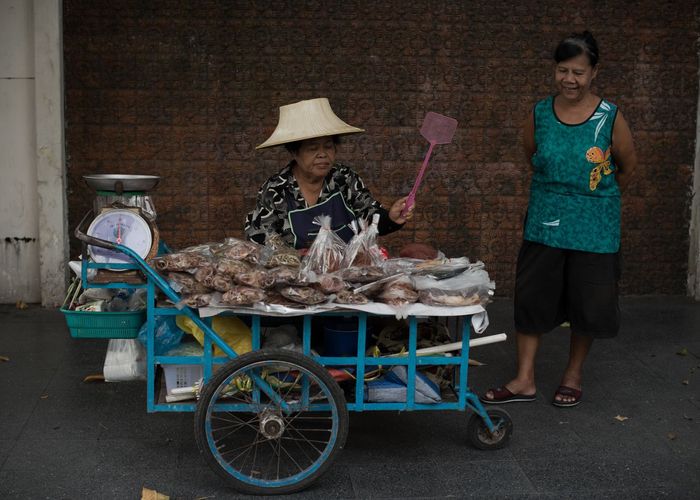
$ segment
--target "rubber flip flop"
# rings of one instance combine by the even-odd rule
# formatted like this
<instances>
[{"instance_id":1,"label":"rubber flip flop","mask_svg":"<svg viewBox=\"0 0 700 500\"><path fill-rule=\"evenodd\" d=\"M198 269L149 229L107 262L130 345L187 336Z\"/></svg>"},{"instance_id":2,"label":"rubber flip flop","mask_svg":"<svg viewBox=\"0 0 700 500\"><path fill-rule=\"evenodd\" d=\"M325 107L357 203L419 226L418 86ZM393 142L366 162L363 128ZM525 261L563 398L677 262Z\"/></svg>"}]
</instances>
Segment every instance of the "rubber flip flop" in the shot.
<instances>
[{"instance_id":1,"label":"rubber flip flop","mask_svg":"<svg viewBox=\"0 0 700 500\"><path fill-rule=\"evenodd\" d=\"M494 398L489 399L484 396L480 397L480 401L485 404L502 404L516 402L531 402L536 400L536 394L530 395L516 394L504 387L499 387L497 388L489 389L493 394Z\"/></svg>"},{"instance_id":2,"label":"rubber flip flop","mask_svg":"<svg viewBox=\"0 0 700 500\"><path fill-rule=\"evenodd\" d=\"M559 386L555 393L554 398L552 402L553 405L559 407L572 407L578 405L581 401L582 391L566 386ZM571 397L575 399L569 402L559 401L555 400L557 396Z\"/></svg>"}]
</instances>

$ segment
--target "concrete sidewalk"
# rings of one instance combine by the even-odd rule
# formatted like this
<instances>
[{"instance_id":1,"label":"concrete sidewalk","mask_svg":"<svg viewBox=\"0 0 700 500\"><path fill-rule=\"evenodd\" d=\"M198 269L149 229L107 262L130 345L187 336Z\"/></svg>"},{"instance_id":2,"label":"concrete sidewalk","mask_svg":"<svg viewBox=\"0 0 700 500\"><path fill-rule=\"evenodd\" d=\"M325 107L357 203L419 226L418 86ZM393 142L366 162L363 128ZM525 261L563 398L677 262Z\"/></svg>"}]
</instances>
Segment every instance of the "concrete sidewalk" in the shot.
<instances>
[{"instance_id":1,"label":"concrete sidewalk","mask_svg":"<svg viewBox=\"0 0 700 500\"><path fill-rule=\"evenodd\" d=\"M549 404L563 370L568 348L568 331L562 328L545 337L538 359L538 401L504 405L514 421L513 438L505 449L488 452L475 449L466 440L467 415L457 412L352 413L347 445L330 470L299 498L466 498L700 498L700 304L683 297L630 297L622 299L623 329L617 339L595 342L587 364L582 405L564 410ZM83 383L84 376L101 372L107 341L71 339L61 313L33 306L25 310L0 305L0 355L10 359L0 363L0 498L138 499L144 486L177 498L239 498L206 465L195 448L192 414L147 414L145 383ZM513 373L515 352L513 336L507 342L474 349L472 356L487 365L470 369L470 386L478 393L506 382ZM487 333L512 333L512 302L500 299L488 307L491 323Z\"/></svg>"}]
</instances>

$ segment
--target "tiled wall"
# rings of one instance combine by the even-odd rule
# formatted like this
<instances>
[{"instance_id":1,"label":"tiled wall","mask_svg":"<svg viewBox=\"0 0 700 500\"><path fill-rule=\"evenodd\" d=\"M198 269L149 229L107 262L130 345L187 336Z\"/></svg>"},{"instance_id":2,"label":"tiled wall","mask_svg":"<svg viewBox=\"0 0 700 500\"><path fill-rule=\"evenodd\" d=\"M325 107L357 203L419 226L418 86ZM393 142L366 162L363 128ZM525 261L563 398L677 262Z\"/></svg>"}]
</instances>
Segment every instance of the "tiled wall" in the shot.
<instances>
[{"instance_id":1,"label":"tiled wall","mask_svg":"<svg viewBox=\"0 0 700 500\"><path fill-rule=\"evenodd\" d=\"M340 118L368 132L345 140L338 157L358 170L377 198L387 203L408 191L428 145L417 132L426 111L436 111L456 118L460 124L452 144L437 147L419 199L412 225L382 241L395 252L406 241L430 242L451 256L465 255L485 262L502 296L512 294L515 265L528 194L529 176L520 138L520 125L535 102L552 91L551 53L558 40L571 31L591 30L600 42L601 64L595 91L619 105L634 131L641 172L623 200L624 294L685 293L698 86L698 16L694 2L625 2L544 1L540 2L342 1L235 1L165 2L64 0L66 123L70 225L72 229L90 205L93 194L80 179L86 173L121 173L159 174L164 178L154 195L162 237L174 248L241 234L245 212L253 208L257 187L288 160L284 150L254 151L276 126L278 105L325 95Z\"/></svg>"}]
</instances>

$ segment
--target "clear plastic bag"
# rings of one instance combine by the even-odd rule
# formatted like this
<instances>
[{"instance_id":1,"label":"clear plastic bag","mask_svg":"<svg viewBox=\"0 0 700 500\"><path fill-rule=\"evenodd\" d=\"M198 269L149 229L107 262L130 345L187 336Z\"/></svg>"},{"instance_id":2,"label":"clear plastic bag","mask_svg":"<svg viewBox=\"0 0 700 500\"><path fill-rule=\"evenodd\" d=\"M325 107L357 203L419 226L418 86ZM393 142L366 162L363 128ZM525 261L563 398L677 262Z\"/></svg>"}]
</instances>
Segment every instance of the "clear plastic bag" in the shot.
<instances>
[{"instance_id":1,"label":"clear plastic bag","mask_svg":"<svg viewBox=\"0 0 700 500\"><path fill-rule=\"evenodd\" d=\"M307 253L302 260L301 269L301 276L313 281L313 274L317 275L331 273L339 269L343 258L345 243L331 228L331 217L324 215L315 218L314 223L320 226L319 232Z\"/></svg>"},{"instance_id":2,"label":"clear plastic bag","mask_svg":"<svg viewBox=\"0 0 700 500\"><path fill-rule=\"evenodd\" d=\"M211 257L199 251L181 251L174 253L168 254L152 259L151 264L157 271L187 271L194 270L209 265L211 261Z\"/></svg>"},{"instance_id":3,"label":"clear plastic bag","mask_svg":"<svg viewBox=\"0 0 700 500\"><path fill-rule=\"evenodd\" d=\"M266 297L265 291L261 289L242 285L234 285L221 296L221 303L233 306L251 305L255 303L265 301Z\"/></svg>"},{"instance_id":4,"label":"clear plastic bag","mask_svg":"<svg viewBox=\"0 0 700 500\"><path fill-rule=\"evenodd\" d=\"M325 274L317 276L317 280L314 285L316 287L325 294L337 293L347 288L348 285L345 282L336 272L331 274Z\"/></svg>"},{"instance_id":5,"label":"clear plastic bag","mask_svg":"<svg viewBox=\"0 0 700 500\"><path fill-rule=\"evenodd\" d=\"M442 279L437 279L433 276L429 275L413 275L411 279L416 290L438 289L443 290L450 290L454 291L467 289L474 286L481 286L495 290L495 283L491 281L483 263L479 261L469 265L467 269L453 277Z\"/></svg>"},{"instance_id":6,"label":"clear plastic bag","mask_svg":"<svg viewBox=\"0 0 700 500\"><path fill-rule=\"evenodd\" d=\"M326 301L327 299L326 295L321 291L311 287L286 286L279 289L279 291L285 298L301 304L310 305L315 305Z\"/></svg>"},{"instance_id":7,"label":"clear plastic bag","mask_svg":"<svg viewBox=\"0 0 700 500\"><path fill-rule=\"evenodd\" d=\"M260 263L265 266L271 268L279 266L290 266L297 267L301 265L301 260L297 251L292 247L286 244L279 234L274 232L267 232L265 239L265 243Z\"/></svg>"},{"instance_id":8,"label":"clear plastic bag","mask_svg":"<svg viewBox=\"0 0 700 500\"><path fill-rule=\"evenodd\" d=\"M490 301L495 289L495 282L491 281L483 263L479 261L470 265L468 269L457 275L446 279L436 279L430 276L412 276L411 278L414 288L419 291L419 301L427 305L440 306L454 306L485 305Z\"/></svg>"},{"instance_id":9,"label":"clear plastic bag","mask_svg":"<svg viewBox=\"0 0 700 500\"><path fill-rule=\"evenodd\" d=\"M437 259L429 260L425 260L410 258L396 258L385 261L382 266L387 275L402 272L413 275L430 276L436 279L441 279L450 277L459 274L470 267L470 263L468 257L450 258L438 257Z\"/></svg>"},{"instance_id":10,"label":"clear plastic bag","mask_svg":"<svg viewBox=\"0 0 700 500\"><path fill-rule=\"evenodd\" d=\"M411 282L408 277L403 277L389 283L385 284L382 290L377 296L377 300L393 306L401 306L411 303L415 303L418 299L418 293L414 290Z\"/></svg>"},{"instance_id":11,"label":"clear plastic bag","mask_svg":"<svg viewBox=\"0 0 700 500\"><path fill-rule=\"evenodd\" d=\"M210 289L203 283L197 281L191 273L171 271L167 273L167 279L170 286L178 293L187 295L201 293L207 293Z\"/></svg>"},{"instance_id":12,"label":"clear plastic bag","mask_svg":"<svg viewBox=\"0 0 700 500\"><path fill-rule=\"evenodd\" d=\"M141 380L146 380L146 351L144 346L136 339L110 339L105 359L103 370L105 381L110 382L115 382Z\"/></svg>"},{"instance_id":13,"label":"clear plastic bag","mask_svg":"<svg viewBox=\"0 0 700 500\"><path fill-rule=\"evenodd\" d=\"M384 260L381 252L377 244L379 214L374 214L370 225L366 220L359 220L360 229L346 246L342 262L341 263L341 268L348 268L352 266L380 266Z\"/></svg>"},{"instance_id":14,"label":"clear plastic bag","mask_svg":"<svg viewBox=\"0 0 700 500\"><path fill-rule=\"evenodd\" d=\"M491 298L490 292L487 288L475 286L467 289L452 291L448 290L432 289L423 290L419 291L419 301L424 304L432 306L451 306L456 307L478 305L485 305L490 302Z\"/></svg>"},{"instance_id":15,"label":"clear plastic bag","mask_svg":"<svg viewBox=\"0 0 700 500\"><path fill-rule=\"evenodd\" d=\"M229 237L213 251L215 255L220 258L229 258L235 260L244 260L251 263L257 264L261 259L264 247L256 242Z\"/></svg>"}]
</instances>

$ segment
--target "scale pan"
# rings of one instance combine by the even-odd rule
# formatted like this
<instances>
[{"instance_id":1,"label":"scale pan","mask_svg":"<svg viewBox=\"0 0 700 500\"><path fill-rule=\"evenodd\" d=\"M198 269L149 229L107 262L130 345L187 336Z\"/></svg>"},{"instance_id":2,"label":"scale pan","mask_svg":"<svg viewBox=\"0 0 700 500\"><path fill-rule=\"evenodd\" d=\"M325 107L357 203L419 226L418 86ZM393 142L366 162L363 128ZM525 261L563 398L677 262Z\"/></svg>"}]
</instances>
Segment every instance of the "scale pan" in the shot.
<instances>
[{"instance_id":1,"label":"scale pan","mask_svg":"<svg viewBox=\"0 0 700 500\"><path fill-rule=\"evenodd\" d=\"M148 191L154 189L160 180L160 176L144 175L108 174L96 174L94 175L84 175L83 177L89 186L99 191L129 192L130 191Z\"/></svg>"}]
</instances>

